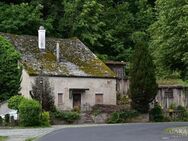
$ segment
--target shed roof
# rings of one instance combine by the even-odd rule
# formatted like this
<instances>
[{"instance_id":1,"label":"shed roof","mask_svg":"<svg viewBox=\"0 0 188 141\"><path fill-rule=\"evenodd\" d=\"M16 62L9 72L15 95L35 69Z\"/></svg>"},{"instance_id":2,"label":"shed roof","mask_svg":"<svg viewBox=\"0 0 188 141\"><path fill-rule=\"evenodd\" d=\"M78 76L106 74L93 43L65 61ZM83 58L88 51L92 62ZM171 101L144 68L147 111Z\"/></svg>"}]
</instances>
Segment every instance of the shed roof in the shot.
<instances>
[{"instance_id":1,"label":"shed roof","mask_svg":"<svg viewBox=\"0 0 188 141\"><path fill-rule=\"evenodd\" d=\"M0 33L3 36L11 42L21 54L21 64L22 62L24 68L28 73L30 75L35 75L40 74L41 70L44 75L63 76L68 76L101 77L116 77L115 73L108 68L101 60L97 58L97 56L90 51L89 48L84 45L79 39L75 38L68 39L52 38L47 38L46 41L46 48L45 52L41 52L38 47L38 40L37 36L21 35L16 35L4 33ZM56 57L56 43L59 42L60 52L60 60L61 61L57 62Z\"/></svg>"},{"instance_id":2,"label":"shed roof","mask_svg":"<svg viewBox=\"0 0 188 141\"><path fill-rule=\"evenodd\" d=\"M182 80L180 79L161 79L163 80L158 80L157 82L159 86L159 88L187 88L188 86L188 84Z\"/></svg>"},{"instance_id":3,"label":"shed roof","mask_svg":"<svg viewBox=\"0 0 188 141\"><path fill-rule=\"evenodd\" d=\"M120 65L125 66L127 63L123 61L106 61L105 64L110 65Z\"/></svg>"}]
</instances>

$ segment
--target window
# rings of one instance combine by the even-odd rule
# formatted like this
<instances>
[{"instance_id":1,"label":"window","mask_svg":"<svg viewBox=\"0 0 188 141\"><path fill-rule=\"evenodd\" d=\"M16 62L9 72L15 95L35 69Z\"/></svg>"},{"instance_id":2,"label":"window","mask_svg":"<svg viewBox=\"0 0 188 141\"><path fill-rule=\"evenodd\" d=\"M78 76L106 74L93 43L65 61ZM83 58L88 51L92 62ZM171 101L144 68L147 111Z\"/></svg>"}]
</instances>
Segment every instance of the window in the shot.
<instances>
[{"instance_id":1,"label":"window","mask_svg":"<svg viewBox=\"0 0 188 141\"><path fill-rule=\"evenodd\" d=\"M165 97L171 99L173 98L173 89L166 89L165 92Z\"/></svg>"},{"instance_id":2,"label":"window","mask_svg":"<svg viewBox=\"0 0 188 141\"><path fill-rule=\"evenodd\" d=\"M103 94L95 94L95 104L103 104Z\"/></svg>"},{"instance_id":3,"label":"window","mask_svg":"<svg viewBox=\"0 0 188 141\"><path fill-rule=\"evenodd\" d=\"M63 93L58 93L58 104L63 104Z\"/></svg>"}]
</instances>

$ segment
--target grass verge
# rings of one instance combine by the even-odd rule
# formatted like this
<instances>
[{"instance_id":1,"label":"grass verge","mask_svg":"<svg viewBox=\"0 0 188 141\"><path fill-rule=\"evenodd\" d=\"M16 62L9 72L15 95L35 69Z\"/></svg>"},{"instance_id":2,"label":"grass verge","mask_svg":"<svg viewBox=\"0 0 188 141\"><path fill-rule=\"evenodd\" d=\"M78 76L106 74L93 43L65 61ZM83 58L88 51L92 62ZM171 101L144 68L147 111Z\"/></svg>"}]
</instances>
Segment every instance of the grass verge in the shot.
<instances>
[{"instance_id":1,"label":"grass verge","mask_svg":"<svg viewBox=\"0 0 188 141\"><path fill-rule=\"evenodd\" d=\"M9 137L6 136L0 136L0 141L4 141Z\"/></svg>"},{"instance_id":2,"label":"grass verge","mask_svg":"<svg viewBox=\"0 0 188 141\"><path fill-rule=\"evenodd\" d=\"M187 127L182 127L170 128L166 129L166 133L167 132L171 134L175 134L179 135L188 136L188 127L186 126Z\"/></svg>"},{"instance_id":3,"label":"grass verge","mask_svg":"<svg viewBox=\"0 0 188 141\"><path fill-rule=\"evenodd\" d=\"M32 141L36 140L36 137L32 137L32 138L25 139L25 141Z\"/></svg>"}]
</instances>

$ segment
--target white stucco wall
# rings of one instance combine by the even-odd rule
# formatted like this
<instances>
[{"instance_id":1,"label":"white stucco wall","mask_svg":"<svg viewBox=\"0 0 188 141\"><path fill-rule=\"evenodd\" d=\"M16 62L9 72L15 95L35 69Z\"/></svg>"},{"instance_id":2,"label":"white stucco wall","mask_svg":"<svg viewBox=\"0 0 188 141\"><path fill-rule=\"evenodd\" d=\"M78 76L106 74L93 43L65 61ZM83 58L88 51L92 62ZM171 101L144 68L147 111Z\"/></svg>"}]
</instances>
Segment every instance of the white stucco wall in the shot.
<instances>
[{"instance_id":1,"label":"white stucco wall","mask_svg":"<svg viewBox=\"0 0 188 141\"><path fill-rule=\"evenodd\" d=\"M71 88L90 89L85 92L85 93L81 95L81 106L82 106L87 103L88 104L91 106L95 105L95 94L98 93L102 93L103 95L103 104L108 104L115 105L116 103L116 81L115 79L101 78L88 78L68 77L48 77L48 78L53 89L54 90L55 104L57 107L63 110L69 110L73 108L73 103L72 98L69 98L69 89ZM36 77L31 77L24 71L23 71L21 87L22 87L21 91L22 95L29 98L30 96L29 91L32 90L32 83L34 82L34 78ZM63 93L63 104L59 105L58 104L58 93Z\"/></svg>"},{"instance_id":2,"label":"white stucco wall","mask_svg":"<svg viewBox=\"0 0 188 141\"><path fill-rule=\"evenodd\" d=\"M23 69L22 72L22 76L21 80L22 78L21 85L21 94L25 96L26 98L30 98L30 96L29 91L32 90L32 83L30 77L27 72Z\"/></svg>"}]
</instances>

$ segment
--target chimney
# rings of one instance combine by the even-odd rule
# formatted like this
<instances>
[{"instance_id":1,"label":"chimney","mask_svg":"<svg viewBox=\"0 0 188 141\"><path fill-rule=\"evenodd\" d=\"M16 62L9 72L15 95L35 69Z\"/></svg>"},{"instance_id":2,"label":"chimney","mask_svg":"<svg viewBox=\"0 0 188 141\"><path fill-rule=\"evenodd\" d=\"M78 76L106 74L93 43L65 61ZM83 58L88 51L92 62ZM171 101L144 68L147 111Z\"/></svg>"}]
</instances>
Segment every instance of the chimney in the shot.
<instances>
[{"instance_id":1,"label":"chimney","mask_svg":"<svg viewBox=\"0 0 188 141\"><path fill-rule=\"evenodd\" d=\"M56 59L58 63L60 60L60 53L59 42L57 42L56 45Z\"/></svg>"},{"instance_id":2,"label":"chimney","mask_svg":"<svg viewBox=\"0 0 188 141\"><path fill-rule=\"evenodd\" d=\"M38 32L38 46L40 50L45 50L45 33L46 31L43 26L40 26Z\"/></svg>"}]
</instances>

